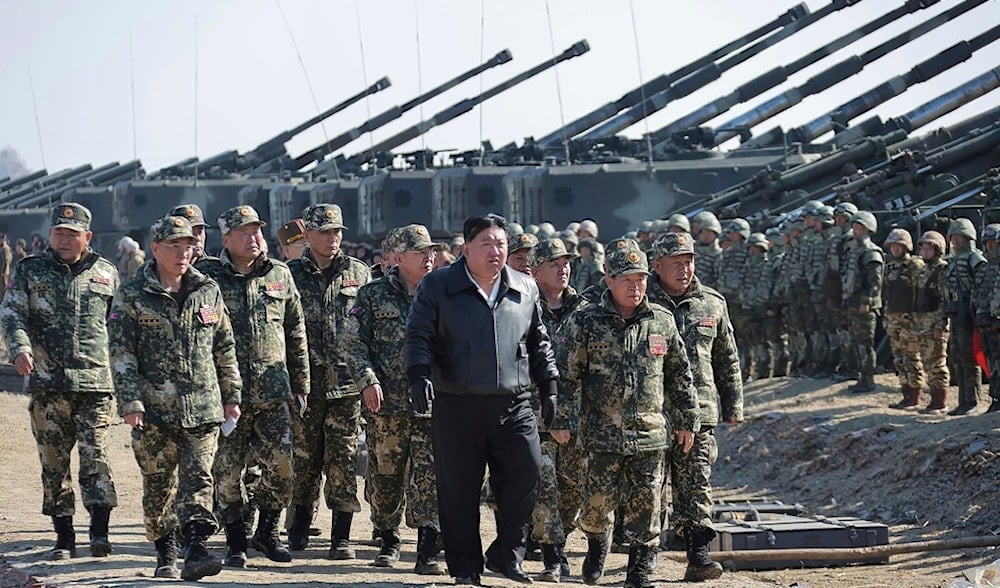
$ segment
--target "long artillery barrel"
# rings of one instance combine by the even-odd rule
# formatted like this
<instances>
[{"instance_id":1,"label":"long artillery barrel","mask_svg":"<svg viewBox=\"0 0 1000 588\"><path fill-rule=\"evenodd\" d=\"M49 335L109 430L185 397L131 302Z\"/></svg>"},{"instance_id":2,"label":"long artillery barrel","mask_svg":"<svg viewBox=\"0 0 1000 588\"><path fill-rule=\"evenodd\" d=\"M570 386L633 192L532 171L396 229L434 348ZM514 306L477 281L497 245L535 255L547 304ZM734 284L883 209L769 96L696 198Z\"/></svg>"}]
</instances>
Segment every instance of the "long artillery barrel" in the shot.
<instances>
[{"instance_id":1,"label":"long artillery barrel","mask_svg":"<svg viewBox=\"0 0 1000 588\"><path fill-rule=\"evenodd\" d=\"M688 95L721 77L722 73L746 61L800 31L842 9L858 3L862 0L835 0L815 13L808 14L751 46L719 63L712 63L685 77L666 89L649 96L645 100L581 136L583 141L592 141L612 136L641 120L662 109L671 102Z\"/></svg>"},{"instance_id":2,"label":"long artillery barrel","mask_svg":"<svg viewBox=\"0 0 1000 588\"><path fill-rule=\"evenodd\" d=\"M509 50L504 49L484 63L473 68L400 106L395 106L358 126L339 135L287 163L284 168L298 170L314 162L318 162L331 153L343 147L364 134L379 128L401 116L406 112L489 69L513 60Z\"/></svg>"},{"instance_id":3,"label":"long artillery barrel","mask_svg":"<svg viewBox=\"0 0 1000 588\"><path fill-rule=\"evenodd\" d=\"M997 25L968 41L962 41L913 67L908 73L893 78L879 85L800 127L790 130L787 134L787 141L807 143L833 129L837 123L843 127L852 119L905 92L909 87L926 81L970 58L975 52L1000 38L1000 25ZM781 140L780 133L771 132L746 142L739 149L773 145Z\"/></svg>"},{"instance_id":4,"label":"long artillery barrel","mask_svg":"<svg viewBox=\"0 0 1000 588\"><path fill-rule=\"evenodd\" d=\"M669 140L672 134L678 131L695 127L724 113L737 104L746 102L783 83L791 76L826 57L905 16L929 7L941 0L908 0L905 4L818 48L785 66L780 66L753 79L729 94L713 101L651 133L650 139L655 148L664 142Z\"/></svg>"},{"instance_id":5,"label":"long artillery barrel","mask_svg":"<svg viewBox=\"0 0 1000 588\"><path fill-rule=\"evenodd\" d=\"M368 160L375 154L386 152L423 134L434 127L445 123L472 110L475 106L512 87L562 62L584 54L590 50L586 40L580 40L560 54L539 64L524 72L474 97L463 100L425 120L385 140L365 151L351 156L341 168L354 168Z\"/></svg>"},{"instance_id":6,"label":"long artillery barrel","mask_svg":"<svg viewBox=\"0 0 1000 588\"><path fill-rule=\"evenodd\" d=\"M900 116L894 117L885 123L877 116L850 127L837 135L828 145L841 145L858 140L864 136L880 134L897 129L901 129L909 133L928 124L1000 87L1000 67L996 67L940 95Z\"/></svg>"},{"instance_id":7,"label":"long artillery barrel","mask_svg":"<svg viewBox=\"0 0 1000 588\"><path fill-rule=\"evenodd\" d=\"M984 3L989 0L966 0L941 13L859 55L852 56L830 67L814 76L798 87L786 91L743 114L718 125L713 146L718 145L736 136L739 129L748 129L796 105L806 97L820 93L858 73L866 66L931 31Z\"/></svg>"},{"instance_id":8,"label":"long artillery barrel","mask_svg":"<svg viewBox=\"0 0 1000 588\"><path fill-rule=\"evenodd\" d=\"M242 156L243 162L240 166L241 169L251 168L264 162L286 155L285 144L295 136L327 119L369 96L377 93L391 86L391 80L387 77L383 77L373 84L329 109L318 114L297 126L281 133L264 142L251 151Z\"/></svg>"},{"instance_id":9,"label":"long artillery barrel","mask_svg":"<svg viewBox=\"0 0 1000 588\"><path fill-rule=\"evenodd\" d=\"M675 82L685 77L776 30L797 20L810 13L808 7L803 3L795 6L768 23L670 73L661 75L624 95L617 100L592 111L537 140L536 144L544 148L553 147L617 114L623 110L641 102L646 97L668 88Z\"/></svg>"}]
</instances>

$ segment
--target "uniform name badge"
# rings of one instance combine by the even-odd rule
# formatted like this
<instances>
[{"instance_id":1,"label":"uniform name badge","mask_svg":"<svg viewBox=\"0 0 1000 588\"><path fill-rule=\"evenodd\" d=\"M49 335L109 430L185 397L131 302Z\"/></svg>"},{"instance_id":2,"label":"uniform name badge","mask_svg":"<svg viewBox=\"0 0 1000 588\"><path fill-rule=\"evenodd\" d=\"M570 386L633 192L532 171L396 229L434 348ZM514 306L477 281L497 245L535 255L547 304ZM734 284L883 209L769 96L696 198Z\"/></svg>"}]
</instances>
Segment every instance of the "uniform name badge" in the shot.
<instances>
[{"instance_id":1,"label":"uniform name badge","mask_svg":"<svg viewBox=\"0 0 1000 588\"><path fill-rule=\"evenodd\" d=\"M667 346L667 342L665 336L661 334L650 334L648 337L649 352L653 355L658 356L666 355L668 347Z\"/></svg>"},{"instance_id":2,"label":"uniform name badge","mask_svg":"<svg viewBox=\"0 0 1000 588\"><path fill-rule=\"evenodd\" d=\"M205 305L200 308L199 313L199 317L203 325L213 325L219 323L219 314L216 308L210 305Z\"/></svg>"}]
</instances>

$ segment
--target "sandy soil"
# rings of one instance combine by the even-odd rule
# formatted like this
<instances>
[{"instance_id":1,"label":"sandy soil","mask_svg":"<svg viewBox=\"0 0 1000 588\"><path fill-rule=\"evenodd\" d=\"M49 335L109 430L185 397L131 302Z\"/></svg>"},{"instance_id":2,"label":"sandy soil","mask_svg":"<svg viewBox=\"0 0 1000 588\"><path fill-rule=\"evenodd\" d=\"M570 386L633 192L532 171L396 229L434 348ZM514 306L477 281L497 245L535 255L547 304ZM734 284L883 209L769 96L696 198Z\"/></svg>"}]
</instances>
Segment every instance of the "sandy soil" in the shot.
<instances>
[{"instance_id":1,"label":"sandy soil","mask_svg":"<svg viewBox=\"0 0 1000 588\"><path fill-rule=\"evenodd\" d=\"M1000 534L998 505L1000 474L1000 413L957 418L921 416L885 408L895 397L889 376L878 376L879 392L858 396L845 393L846 384L821 381L780 379L751 384L746 388L748 422L732 429L719 431L721 457L714 476L719 499L766 498L801 504L808 513L830 516L857 516L891 525L890 542ZM26 396L0 393L0 554L6 567L0 575L0 587L34 585L98 586L152 586L164 583L151 577L156 555L144 537L140 515L141 481L131 452L126 425L113 427L112 461L121 504L112 515L114 553L107 559L82 557L60 563L43 559L53 540L49 519L40 514L40 469L28 425ZM329 514L324 511L319 520L324 535L314 540L307 551L289 564L275 564L252 552L249 571L228 570L200 582L205 585L342 586L427 586L431 579L413 574L415 531L404 530L404 560L390 571L368 567L377 551L360 540L371 535L367 511L354 519L359 560L344 563L327 561ZM778 586L821 588L877 586L944 587L967 571L1000 558L1000 549L983 548L893 557L889 564L812 569L732 572L703 586L732 588ZM679 584L684 565L663 559L653 578L660 584ZM603 584L620 585L624 579L625 555L610 554ZM586 542L577 532L568 544L573 573L578 573ZM487 573L483 581L493 586L513 586L509 581ZM76 521L78 539L86 540L86 517L79 514ZM492 516L484 511L484 543L490 539ZM221 534L211 542L221 557L224 547ZM541 562L525 562L527 572L540 572ZM577 574L563 583L581 584ZM451 584L446 576L438 584Z\"/></svg>"}]
</instances>

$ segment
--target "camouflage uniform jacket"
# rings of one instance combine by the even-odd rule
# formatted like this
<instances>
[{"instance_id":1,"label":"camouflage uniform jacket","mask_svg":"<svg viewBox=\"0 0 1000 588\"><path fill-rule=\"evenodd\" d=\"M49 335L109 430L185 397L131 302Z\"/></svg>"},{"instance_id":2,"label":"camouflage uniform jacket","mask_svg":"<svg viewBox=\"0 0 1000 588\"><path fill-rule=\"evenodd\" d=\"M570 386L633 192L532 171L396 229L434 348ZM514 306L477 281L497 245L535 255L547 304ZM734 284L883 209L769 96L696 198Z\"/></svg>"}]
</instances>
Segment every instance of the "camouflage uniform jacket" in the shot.
<instances>
[{"instance_id":1,"label":"camouflage uniform jacket","mask_svg":"<svg viewBox=\"0 0 1000 588\"><path fill-rule=\"evenodd\" d=\"M987 250L983 253L987 263L983 263L978 266L975 278L976 282L976 290L973 301L976 315L977 326L990 326L994 322L991 317L990 300L997 280L1000 275L1000 249L991 251Z\"/></svg>"},{"instance_id":2,"label":"camouflage uniform jacket","mask_svg":"<svg viewBox=\"0 0 1000 588\"><path fill-rule=\"evenodd\" d=\"M4 298L0 315L11 361L25 351L33 356L35 369L30 377L29 390L33 392L48 391L95 393L111 393L113 388L108 351L107 319L119 280L114 264L92 251L85 252L82 260L72 268L61 260L51 248L40 253L26 257L18 262Z\"/></svg>"},{"instance_id":3,"label":"camouflage uniform jacket","mask_svg":"<svg viewBox=\"0 0 1000 588\"><path fill-rule=\"evenodd\" d=\"M773 268L766 252L761 255L748 256L745 269L745 282L741 297L741 307L755 316L763 318L766 312L770 299L773 286Z\"/></svg>"},{"instance_id":4,"label":"camouflage uniform jacket","mask_svg":"<svg viewBox=\"0 0 1000 588\"><path fill-rule=\"evenodd\" d=\"M842 298L842 285L841 272L848 249L848 245L854 241L848 225L848 230L844 230L840 227L836 227L828 236L826 242L826 259L825 266L826 274L823 280L823 285L822 289L828 300L838 306Z\"/></svg>"},{"instance_id":5,"label":"camouflage uniform jacket","mask_svg":"<svg viewBox=\"0 0 1000 588\"><path fill-rule=\"evenodd\" d=\"M745 284L744 276L748 254L745 243L738 244L734 243L722 252L718 282L716 287L720 293L724 295L735 308L741 308L741 291Z\"/></svg>"},{"instance_id":6,"label":"camouflage uniform jacket","mask_svg":"<svg viewBox=\"0 0 1000 588\"><path fill-rule=\"evenodd\" d=\"M120 415L144 411L146 421L189 428L223 422L223 405L241 403L242 381L237 363L235 338L222 294L216 282L192 267L182 278L187 295L180 307L159 281L154 260L148 261L133 279L123 284L115 297L109 323L110 343L115 389Z\"/></svg>"},{"instance_id":7,"label":"camouflage uniform jacket","mask_svg":"<svg viewBox=\"0 0 1000 588\"><path fill-rule=\"evenodd\" d=\"M847 264L844 270L842 299L846 307L853 308L866 303L872 311L880 309L882 305L882 285L884 260L882 250L866 235L863 239L855 239L856 247L848 251Z\"/></svg>"},{"instance_id":8,"label":"camouflage uniform jacket","mask_svg":"<svg viewBox=\"0 0 1000 588\"><path fill-rule=\"evenodd\" d=\"M987 261L979 250L974 247L966 246L963 251L953 250L944 272L944 306L945 314L950 315L963 314L971 318L974 314L973 307L977 284L977 275L981 265L985 265Z\"/></svg>"},{"instance_id":9,"label":"camouflage uniform jacket","mask_svg":"<svg viewBox=\"0 0 1000 588\"><path fill-rule=\"evenodd\" d=\"M922 258L907 254L898 258L889 256L885 263L884 272L883 300L886 313L910 313L914 311L919 277L923 270L924 264Z\"/></svg>"},{"instance_id":10,"label":"camouflage uniform jacket","mask_svg":"<svg viewBox=\"0 0 1000 588\"><path fill-rule=\"evenodd\" d=\"M707 245L697 242L695 246L695 251L697 255L695 259L695 272L702 284L707 286L714 287L718 283L720 267L723 251L717 239Z\"/></svg>"},{"instance_id":11,"label":"camouflage uniform jacket","mask_svg":"<svg viewBox=\"0 0 1000 588\"><path fill-rule=\"evenodd\" d=\"M390 268L385 276L369 283L360 289L345 326L344 345L346 350L345 357L351 375L359 390L378 383L383 389L383 400L379 415L410 414L407 376L404 368L405 356L405 347L402 343L405 337L406 321L412 299L396 268Z\"/></svg>"},{"instance_id":12,"label":"camouflage uniform jacket","mask_svg":"<svg viewBox=\"0 0 1000 588\"><path fill-rule=\"evenodd\" d=\"M725 298L715 290L702 284L696 276L688 289L683 295L675 299L668 295L658 280L652 278L648 291L650 301L663 306L673 313L675 323L685 343L695 385L698 393L699 419L702 428L716 426L720 419L720 402L722 420L743 421L743 387L738 352Z\"/></svg>"},{"instance_id":13,"label":"camouflage uniform jacket","mask_svg":"<svg viewBox=\"0 0 1000 588\"><path fill-rule=\"evenodd\" d=\"M300 296L287 265L261 254L245 275L238 272L224 249L220 257L205 257L198 262L197 269L216 281L220 288L237 341L237 357L244 382L243 401L246 405L277 400L290 400L293 394L309 395L310 385L309 358L303 311Z\"/></svg>"},{"instance_id":14,"label":"camouflage uniform jacket","mask_svg":"<svg viewBox=\"0 0 1000 588\"><path fill-rule=\"evenodd\" d=\"M644 301L629 320L623 319L615 307L608 291L598 303L587 306L571 314L558 337L557 349L560 396L557 418L552 428L577 431L588 452L634 455L641 451L662 449L668 446L668 416L673 429L695 431L700 429L697 408L697 396L685 348L671 314L661 306Z\"/></svg>"},{"instance_id":15,"label":"camouflage uniform jacket","mask_svg":"<svg viewBox=\"0 0 1000 588\"><path fill-rule=\"evenodd\" d=\"M806 277L814 302L821 302L825 296L824 286L829 267L829 251L831 238L839 233L839 227L830 226L816 234L815 240L811 241L808 262L806 269Z\"/></svg>"},{"instance_id":16,"label":"camouflage uniform jacket","mask_svg":"<svg viewBox=\"0 0 1000 588\"><path fill-rule=\"evenodd\" d=\"M930 261L925 261L916 278L917 284L914 307L914 313L933 313L938 319L938 323L943 329L948 323L944 313L944 294L943 273L947 263L941 255Z\"/></svg>"},{"instance_id":17,"label":"camouflage uniform jacket","mask_svg":"<svg viewBox=\"0 0 1000 588\"><path fill-rule=\"evenodd\" d=\"M786 254L786 249L783 245L769 251L769 259L771 282L771 289L767 303L767 310L778 312L785 301L787 293L784 287L782 277Z\"/></svg>"},{"instance_id":18,"label":"camouflage uniform jacket","mask_svg":"<svg viewBox=\"0 0 1000 588\"><path fill-rule=\"evenodd\" d=\"M604 271L600 261L594 257L589 258L579 258L576 263L572 268L571 275L571 283L576 290L582 292L591 287L599 284L603 281L604 275Z\"/></svg>"},{"instance_id":19,"label":"camouflage uniform jacket","mask_svg":"<svg viewBox=\"0 0 1000 588\"><path fill-rule=\"evenodd\" d=\"M332 273L322 271L312 258L310 250L306 247L300 259L292 261L288 264L300 294L305 317L310 359L311 394L324 396L329 399L356 396L361 393L351 376L345 355L346 349L343 343L350 311L354 306L359 289L371 280L371 272L366 264L341 252L332 261Z\"/></svg>"},{"instance_id":20,"label":"camouflage uniform jacket","mask_svg":"<svg viewBox=\"0 0 1000 588\"><path fill-rule=\"evenodd\" d=\"M563 293L563 306L557 311L552 310L544 296L540 296L540 305L542 312L541 318L549 334L553 350L557 353L556 348L560 345L558 333L568 321L571 314L577 310L592 303L576 292L570 285ZM547 432L541 417L541 409L539 395L533 392L531 401L533 408L538 416L537 423L540 432Z\"/></svg>"}]
</instances>

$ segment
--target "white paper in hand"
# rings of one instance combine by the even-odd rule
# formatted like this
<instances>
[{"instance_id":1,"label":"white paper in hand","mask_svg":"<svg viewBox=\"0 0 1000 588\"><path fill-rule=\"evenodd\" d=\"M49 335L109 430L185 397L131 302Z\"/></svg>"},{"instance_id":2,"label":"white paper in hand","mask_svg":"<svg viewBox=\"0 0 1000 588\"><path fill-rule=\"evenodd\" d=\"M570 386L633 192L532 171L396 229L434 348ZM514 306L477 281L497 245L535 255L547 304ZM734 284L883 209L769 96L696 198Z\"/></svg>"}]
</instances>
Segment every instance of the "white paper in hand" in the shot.
<instances>
[{"instance_id":1,"label":"white paper in hand","mask_svg":"<svg viewBox=\"0 0 1000 588\"><path fill-rule=\"evenodd\" d=\"M233 432L236 427L238 419L232 416L230 416L222 423L221 428L222 434L227 437Z\"/></svg>"}]
</instances>

